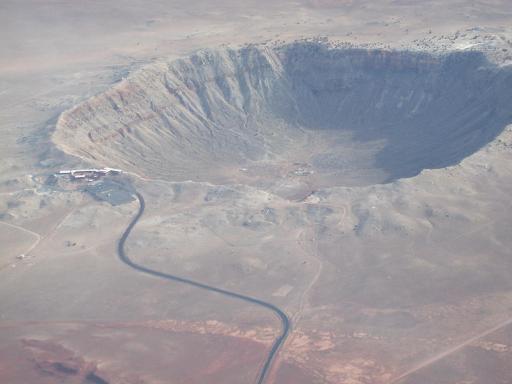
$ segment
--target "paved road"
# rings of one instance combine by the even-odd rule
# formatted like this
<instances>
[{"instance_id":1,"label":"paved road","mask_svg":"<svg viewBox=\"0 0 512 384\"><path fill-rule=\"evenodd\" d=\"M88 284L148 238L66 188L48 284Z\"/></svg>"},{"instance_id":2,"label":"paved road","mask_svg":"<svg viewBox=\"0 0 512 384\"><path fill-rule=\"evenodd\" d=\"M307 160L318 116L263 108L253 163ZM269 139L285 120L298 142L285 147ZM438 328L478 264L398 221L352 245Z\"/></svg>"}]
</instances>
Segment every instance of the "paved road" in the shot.
<instances>
[{"instance_id":1,"label":"paved road","mask_svg":"<svg viewBox=\"0 0 512 384\"><path fill-rule=\"evenodd\" d=\"M275 305L255 298L208 285L185 278L165 273L145 267L134 262L127 256L124 248L127 239L140 218L143 214L145 209L145 202L143 196L137 192L136 195L139 201L139 210L130 223L122 235L118 243L118 255L122 262L140 272L164 279L189 285L205 290L221 294L236 299L261 306L272 311L281 320L282 326L281 334L275 340L268 354L267 358L258 375L257 384L263 384L268 374L274 359L285 340L288 334L290 327L290 321L287 315Z\"/></svg>"}]
</instances>

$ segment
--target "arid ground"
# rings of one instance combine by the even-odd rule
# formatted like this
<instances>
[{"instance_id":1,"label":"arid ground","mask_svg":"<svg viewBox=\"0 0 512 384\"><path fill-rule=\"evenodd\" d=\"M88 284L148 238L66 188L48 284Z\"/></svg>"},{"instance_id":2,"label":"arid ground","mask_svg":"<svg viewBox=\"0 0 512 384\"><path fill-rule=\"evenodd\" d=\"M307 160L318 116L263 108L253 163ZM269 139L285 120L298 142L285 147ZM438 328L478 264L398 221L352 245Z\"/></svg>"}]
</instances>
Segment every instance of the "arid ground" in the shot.
<instances>
[{"instance_id":1,"label":"arid ground","mask_svg":"<svg viewBox=\"0 0 512 384\"><path fill-rule=\"evenodd\" d=\"M504 384L512 382L512 221L512 6L509 1L158 1L73 2L25 0L0 3L0 383L80 383L84 384L145 383L255 384L282 326L274 312L263 306L135 271L119 259L118 241L140 209L135 190L145 198L145 210L126 240L125 251L136 265L270 303L286 313L292 325L265 378L266 384L454 384ZM125 173L89 183L51 176L62 169L114 166ZM122 190L133 197L117 203L108 191L100 196L95 185Z\"/></svg>"}]
</instances>

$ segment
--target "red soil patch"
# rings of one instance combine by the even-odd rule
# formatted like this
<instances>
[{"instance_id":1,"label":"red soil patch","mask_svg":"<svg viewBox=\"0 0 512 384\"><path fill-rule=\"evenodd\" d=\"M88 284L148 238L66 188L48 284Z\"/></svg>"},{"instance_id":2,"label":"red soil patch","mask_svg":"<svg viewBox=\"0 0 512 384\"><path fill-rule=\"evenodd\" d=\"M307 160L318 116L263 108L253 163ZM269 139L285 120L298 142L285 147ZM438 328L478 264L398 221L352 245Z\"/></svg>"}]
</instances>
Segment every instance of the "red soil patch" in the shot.
<instances>
[{"instance_id":1,"label":"red soil patch","mask_svg":"<svg viewBox=\"0 0 512 384\"><path fill-rule=\"evenodd\" d=\"M215 334L198 334L188 331L180 332L124 323L119 328L112 324L76 323L57 323L0 326L0 383L48 384L52 383L89 384L111 384L115 383L132 384L148 383L199 384L237 384L254 381L268 352L268 345L245 338Z\"/></svg>"}]
</instances>

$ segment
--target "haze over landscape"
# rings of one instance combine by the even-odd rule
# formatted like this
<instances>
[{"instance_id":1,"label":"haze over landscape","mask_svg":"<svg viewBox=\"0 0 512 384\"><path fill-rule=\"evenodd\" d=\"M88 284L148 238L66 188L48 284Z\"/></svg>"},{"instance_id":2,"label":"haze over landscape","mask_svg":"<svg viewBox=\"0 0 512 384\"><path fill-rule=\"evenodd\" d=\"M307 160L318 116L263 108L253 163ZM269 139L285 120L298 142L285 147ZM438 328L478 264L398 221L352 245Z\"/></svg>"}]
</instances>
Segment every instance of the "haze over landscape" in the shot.
<instances>
[{"instance_id":1,"label":"haze over landscape","mask_svg":"<svg viewBox=\"0 0 512 384\"><path fill-rule=\"evenodd\" d=\"M512 384L512 219L510 215L512 184L512 7L509 1L241 1L44 1L3 1L0 5L0 95L0 383L52 383L395 384Z\"/></svg>"}]
</instances>

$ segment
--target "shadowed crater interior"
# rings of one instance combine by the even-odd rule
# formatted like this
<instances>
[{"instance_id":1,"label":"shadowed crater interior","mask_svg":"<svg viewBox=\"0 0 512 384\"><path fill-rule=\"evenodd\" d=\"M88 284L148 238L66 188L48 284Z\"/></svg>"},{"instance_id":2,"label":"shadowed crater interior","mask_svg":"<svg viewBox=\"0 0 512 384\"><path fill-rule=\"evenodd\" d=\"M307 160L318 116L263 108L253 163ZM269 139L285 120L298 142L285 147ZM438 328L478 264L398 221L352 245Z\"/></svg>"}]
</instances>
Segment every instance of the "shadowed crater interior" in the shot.
<instances>
[{"instance_id":1,"label":"shadowed crater interior","mask_svg":"<svg viewBox=\"0 0 512 384\"><path fill-rule=\"evenodd\" d=\"M456 52L437 55L415 52L335 48L313 43L295 43L279 47L249 47L238 50L205 50L183 59L149 65L113 87L61 115L52 140L64 151L102 165L115 166L145 175L176 180L200 180L218 183L244 183L272 189L317 188L332 186L355 186L389 182L399 178L414 176L426 168L438 168L455 164L496 137L512 118L512 69L491 65L480 52Z\"/></svg>"}]
</instances>

